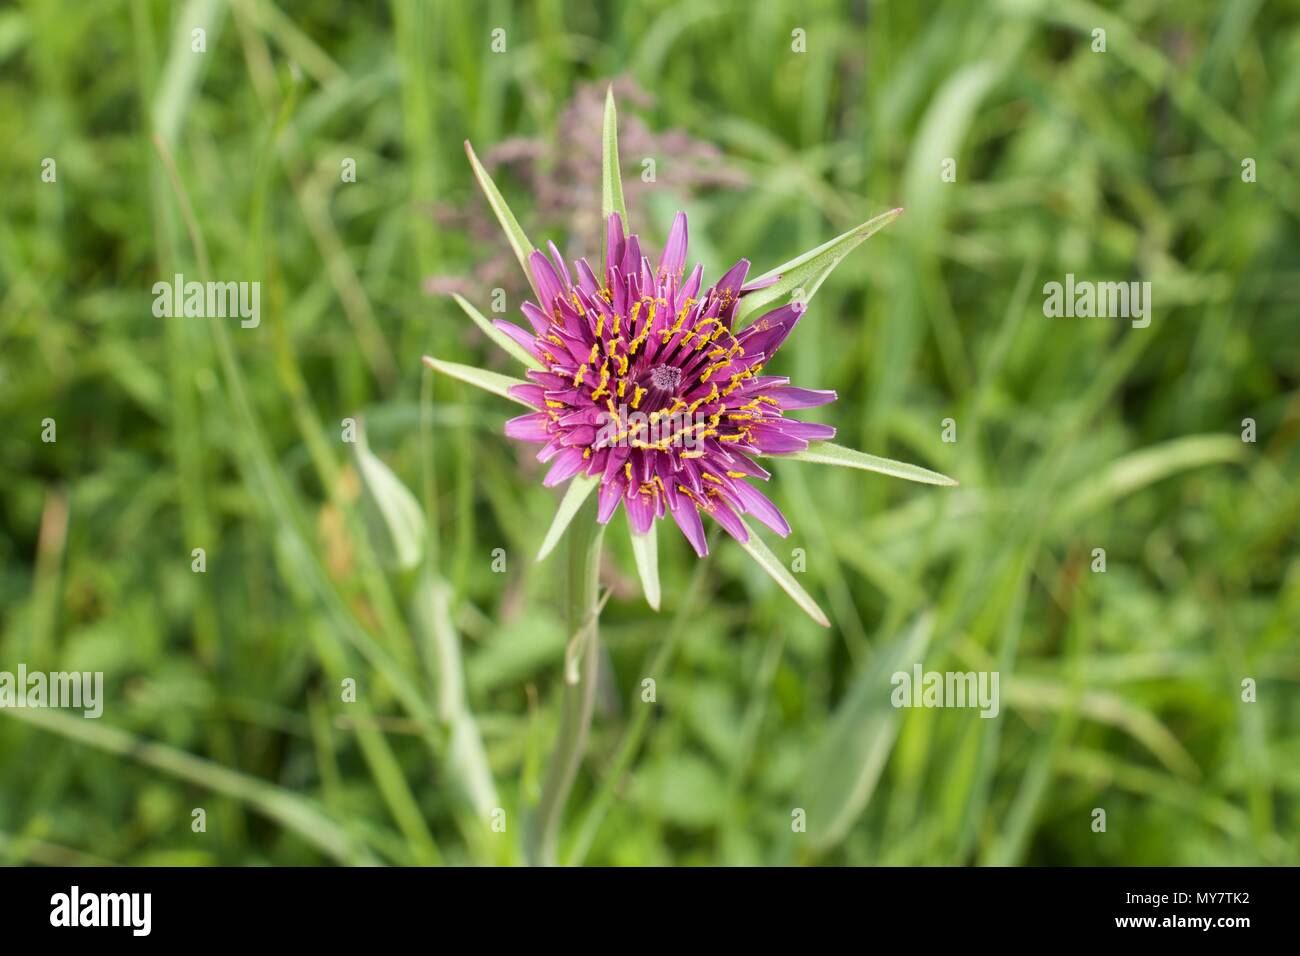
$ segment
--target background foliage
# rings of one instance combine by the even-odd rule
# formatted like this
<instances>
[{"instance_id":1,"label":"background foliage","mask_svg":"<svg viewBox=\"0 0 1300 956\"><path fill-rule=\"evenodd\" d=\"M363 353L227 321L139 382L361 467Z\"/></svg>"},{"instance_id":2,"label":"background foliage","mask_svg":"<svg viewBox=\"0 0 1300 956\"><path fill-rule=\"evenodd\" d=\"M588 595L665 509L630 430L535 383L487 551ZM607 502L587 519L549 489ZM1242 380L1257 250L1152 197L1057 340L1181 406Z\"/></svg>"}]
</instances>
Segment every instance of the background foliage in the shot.
<instances>
[{"instance_id":1,"label":"background foliage","mask_svg":"<svg viewBox=\"0 0 1300 956\"><path fill-rule=\"evenodd\" d=\"M491 286L482 266L506 247L462 223L486 215L460 145L526 141L540 168L499 167L499 182L530 235L584 253L579 207L529 192L529 177L599 147L599 119L561 124L575 94L619 76L624 124L677 138L639 201L639 231L657 246L676 208L690 211L693 249L711 278L743 254L760 272L896 204L908 213L853 254L827 283L781 357L781 373L841 396L818 414L848 444L960 477L955 491L798 463L776 464L770 492L796 528L777 553L806 549L806 583L835 624L814 626L727 540L699 563L676 533L661 534L665 611L644 607L623 533L610 535L607 685L564 829L563 859L605 864L1257 864L1300 860L1299 337L1300 34L1294 2L880 2L320 3L31 0L0 8L0 409L0 668L104 670L109 700L100 722L48 711L0 711L0 861L125 863L514 862L555 726L564 636L554 559L532 562L556 503L527 452L500 435L508 404L422 370L420 354L507 367L441 290L451 276L486 313ZM358 483L338 434L342 418L363 414L372 450L418 495L430 521L428 572L388 575L358 528ZM879 708L891 661L937 670L1000 669L1003 714ZM150 286L179 272L202 278L197 237L216 278L262 282L262 326L152 316ZM1041 286L1065 276L1153 282L1155 318L1147 330L1117 320L1044 318ZM192 232L163 158L171 156L192 210ZM481 813L506 808L507 835L490 834ZM624 144L624 173L633 180L646 157ZM208 833L190 832L191 808L208 809ZM39 181L42 158L57 159L58 184ZM791 833L793 807L808 810L809 833ZM1240 702L1242 677L1258 681L1258 703ZM190 52L192 27L207 28L207 53ZM342 704L338 682L351 675L360 700ZM1108 810L1108 832L1091 832L1092 807ZM357 183L340 183L342 158L357 160ZM643 678L657 679L657 704L640 702ZM719 162L725 175L693 175L693 162ZM57 444L38 440L44 418L57 420ZM507 52L489 52L492 28L506 29ZM957 159L957 183L940 182L943 158ZM1244 417L1258 422L1258 443L1239 440ZM207 573L191 572L192 548L207 549ZM1257 161L1258 182L1241 182L1242 158ZM491 572L493 549L506 549L508 573ZM792 53L792 29L806 30L807 54ZM463 644L464 707L455 694Z\"/></svg>"}]
</instances>

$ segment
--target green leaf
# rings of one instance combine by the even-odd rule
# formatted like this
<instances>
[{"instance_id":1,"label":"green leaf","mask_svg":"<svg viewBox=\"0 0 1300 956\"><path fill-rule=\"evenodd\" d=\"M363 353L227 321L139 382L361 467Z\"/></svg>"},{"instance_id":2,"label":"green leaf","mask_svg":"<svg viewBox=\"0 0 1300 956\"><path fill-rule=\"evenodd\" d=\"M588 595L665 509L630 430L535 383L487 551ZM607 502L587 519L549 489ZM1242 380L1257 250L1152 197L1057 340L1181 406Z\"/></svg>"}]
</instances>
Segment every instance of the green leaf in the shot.
<instances>
[{"instance_id":1,"label":"green leaf","mask_svg":"<svg viewBox=\"0 0 1300 956\"><path fill-rule=\"evenodd\" d=\"M814 621L825 627L829 627L830 623L821 609L796 580L793 575L742 519L738 519L748 532L748 540L740 544L764 571L774 579Z\"/></svg>"},{"instance_id":2,"label":"green leaf","mask_svg":"<svg viewBox=\"0 0 1300 956\"><path fill-rule=\"evenodd\" d=\"M657 550L657 525L652 524L648 532L644 534L638 534L633 529L629 517L628 526L636 566L648 605L655 611L660 610L661 594Z\"/></svg>"},{"instance_id":3,"label":"green leaf","mask_svg":"<svg viewBox=\"0 0 1300 956\"><path fill-rule=\"evenodd\" d=\"M539 562L545 559L559 542L563 534L586 499L599 483L599 476L577 475L570 482L537 556Z\"/></svg>"},{"instance_id":4,"label":"green leaf","mask_svg":"<svg viewBox=\"0 0 1300 956\"><path fill-rule=\"evenodd\" d=\"M540 300L531 270L528 265L528 257L536 248L527 237L498 189L480 162L468 140L465 140L464 146L474 174L509 242L524 273L533 289L536 300Z\"/></svg>"},{"instance_id":5,"label":"green leaf","mask_svg":"<svg viewBox=\"0 0 1300 956\"><path fill-rule=\"evenodd\" d=\"M619 164L617 130L617 113L611 84L607 89L602 140L602 217L605 221L613 213L617 212L621 218L624 229L628 228L628 219L621 182L621 173Z\"/></svg>"},{"instance_id":6,"label":"green leaf","mask_svg":"<svg viewBox=\"0 0 1300 956\"><path fill-rule=\"evenodd\" d=\"M826 278L851 251L872 235L899 217L904 210L898 208L882 214L798 257L769 271L752 282L779 276L779 280L769 287L749 293L740 300L733 323L738 330L743 320L773 302L797 291L802 292L798 300L806 305Z\"/></svg>"},{"instance_id":7,"label":"green leaf","mask_svg":"<svg viewBox=\"0 0 1300 956\"><path fill-rule=\"evenodd\" d=\"M451 296L461 308L484 334L505 351L529 368L545 371L545 366L526 351L516 342L494 325L463 297L457 294Z\"/></svg>"},{"instance_id":8,"label":"green leaf","mask_svg":"<svg viewBox=\"0 0 1300 956\"><path fill-rule=\"evenodd\" d=\"M959 482L942 474L914 465L872 455L826 441L813 441L805 451L776 455L770 457L842 466L880 473L894 477L926 484L946 486L958 486Z\"/></svg>"},{"instance_id":9,"label":"green leaf","mask_svg":"<svg viewBox=\"0 0 1300 956\"><path fill-rule=\"evenodd\" d=\"M425 521L419 504L411 493L388 467L370 451L362 423L358 419L355 442L349 443L353 462L361 482L360 507L371 543L382 563L389 568L407 570L416 566L423 555L425 539Z\"/></svg>"},{"instance_id":10,"label":"green leaf","mask_svg":"<svg viewBox=\"0 0 1300 956\"><path fill-rule=\"evenodd\" d=\"M898 731L899 713L891 701L892 675L921 662L932 632L933 616L926 612L917 618L903 634L874 653L857 675L837 709L824 736L813 748L803 779L818 781L810 792L807 804L809 834L816 849L826 849L840 842L869 802L894 743Z\"/></svg>"},{"instance_id":11,"label":"green leaf","mask_svg":"<svg viewBox=\"0 0 1300 956\"><path fill-rule=\"evenodd\" d=\"M472 366L438 360L430 356L423 356L424 364L435 371L518 403L536 411L533 405L510 394L509 390L512 386L530 384L524 380L514 378Z\"/></svg>"}]
</instances>

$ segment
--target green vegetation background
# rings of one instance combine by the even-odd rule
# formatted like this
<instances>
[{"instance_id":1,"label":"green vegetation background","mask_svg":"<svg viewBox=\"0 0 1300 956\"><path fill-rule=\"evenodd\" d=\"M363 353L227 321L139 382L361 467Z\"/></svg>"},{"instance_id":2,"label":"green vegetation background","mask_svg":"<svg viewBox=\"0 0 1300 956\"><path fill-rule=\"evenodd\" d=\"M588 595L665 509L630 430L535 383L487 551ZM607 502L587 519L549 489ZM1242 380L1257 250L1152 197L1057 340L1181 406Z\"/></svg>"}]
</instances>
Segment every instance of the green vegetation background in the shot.
<instances>
[{"instance_id":1,"label":"green vegetation background","mask_svg":"<svg viewBox=\"0 0 1300 956\"><path fill-rule=\"evenodd\" d=\"M654 101L621 100L622 119L715 145L742 186L674 185L675 150L661 155L637 227L654 249L680 206L710 278L743 254L761 272L896 204L907 215L852 254L821 291L774 370L841 397L819 413L850 446L931 466L962 480L952 491L802 463L775 464L770 492L796 529L777 553L806 552L804 582L835 622L818 629L727 539L700 563L674 531L660 536L666 608L656 616L641 600L620 516L610 540L607 684L564 828L561 859L604 864L1294 864L1300 861L1300 483L1300 189L1300 11L1294 2L767 2L308 3L29 0L0 8L0 668L104 670L107 704L99 722L50 711L0 711L0 861L237 864L514 862L555 729L564 636L557 596L561 559L531 560L557 503L527 452L501 437L509 404L422 370L421 354L508 368L429 277L468 277L467 296L487 312L491 287L474 272L506 246L447 219L486 215L461 148L524 138L542 146L542 171L598 147L599 124L556 130L574 92L622 76ZM429 510L431 575L413 580L384 574L356 520L357 484L339 435L342 418L364 415L371 445ZM880 709L892 660L909 669L923 641L926 670L1000 670L1003 712ZM197 237L217 278L261 282L262 325L153 317L151 285L178 272L202 279ZM1146 330L1116 320L1044 318L1042 284L1076 277L1153 282L1155 318ZM507 168L498 180L532 238L594 253ZM455 683L438 651L462 646L467 710L449 719L439 695ZM193 236L162 156L172 156L197 232ZM644 157L624 146L624 176L638 182ZM207 53L190 52L192 27L207 29ZM340 701L343 678L357 680L358 703ZM493 780L474 777L480 739ZM356 159L357 182L339 182L343 158ZM940 442L942 419L957 421L957 443ZM57 183L40 181L43 158L57 160ZM56 419L57 443L40 441L43 419ZM956 183L940 181L944 158L957 159ZM194 547L206 549L207 573L191 572ZM505 835L481 814L504 808Z\"/></svg>"}]
</instances>

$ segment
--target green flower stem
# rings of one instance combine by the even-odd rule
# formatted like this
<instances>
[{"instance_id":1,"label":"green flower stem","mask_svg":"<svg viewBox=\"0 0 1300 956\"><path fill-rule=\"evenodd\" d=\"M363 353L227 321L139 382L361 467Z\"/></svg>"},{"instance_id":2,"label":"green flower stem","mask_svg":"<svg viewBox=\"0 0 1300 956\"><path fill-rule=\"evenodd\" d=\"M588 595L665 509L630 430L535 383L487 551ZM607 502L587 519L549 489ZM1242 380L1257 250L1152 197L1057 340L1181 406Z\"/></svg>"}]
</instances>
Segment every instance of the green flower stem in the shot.
<instances>
[{"instance_id":1,"label":"green flower stem","mask_svg":"<svg viewBox=\"0 0 1300 956\"><path fill-rule=\"evenodd\" d=\"M576 673L571 674L566 654L563 709L557 740L545 778L541 795L530 830L528 845L529 862L535 865L556 865L560 821L585 750L594 707L599 655L599 573L604 527L596 522L594 502L588 502L578 515L567 536L567 586L565 590L566 614L569 631L573 636L572 652L576 660Z\"/></svg>"}]
</instances>

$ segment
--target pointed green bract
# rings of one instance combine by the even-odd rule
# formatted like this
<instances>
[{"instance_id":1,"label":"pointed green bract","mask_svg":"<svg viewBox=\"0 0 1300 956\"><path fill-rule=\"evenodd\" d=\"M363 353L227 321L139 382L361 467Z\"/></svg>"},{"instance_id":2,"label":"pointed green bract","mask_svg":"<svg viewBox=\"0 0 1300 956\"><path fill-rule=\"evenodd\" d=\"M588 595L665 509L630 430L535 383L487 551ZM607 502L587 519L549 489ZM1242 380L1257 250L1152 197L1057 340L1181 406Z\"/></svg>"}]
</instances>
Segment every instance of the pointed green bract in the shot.
<instances>
[{"instance_id":1,"label":"pointed green bract","mask_svg":"<svg viewBox=\"0 0 1300 956\"><path fill-rule=\"evenodd\" d=\"M540 370L544 370L545 366L526 351L516 342L494 325L463 297L453 293L452 297L461 308L480 329L487 336L506 352L529 368Z\"/></svg>"},{"instance_id":2,"label":"pointed green bract","mask_svg":"<svg viewBox=\"0 0 1300 956\"><path fill-rule=\"evenodd\" d=\"M533 289L536 299L540 301L535 282L528 261L529 256L536 248L528 238L496 186L480 162L470 143L466 140L464 146L474 174L509 242L524 273Z\"/></svg>"},{"instance_id":3,"label":"pointed green bract","mask_svg":"<svg viewBox=\"0 0 1300 956\"><path fill-rule=\"evenodd\" d=\"M355 441L349 444L354 467L360 479L361 487L359 506L373 548L383 564L391 569L408 570L418 564L424 552L426 526L422 511L416 499L389 467L370 451L363 424L358 418Z\"/></svg>"},{"instance_id":4,"label":"pointed green bract","mask_svg":"<svg viewBox=\"0 0 1300 956\"><path fill-rule=\"evenodd\" d=\"M537 561L542 561L548 556L561 539L565 531L584 502L599 483L598 476L578 475L571 480L537 556Z\"/></svg>"},{"instance_id":5,"label":"pointed green bract","mask_svg":"<svg viewBox=\"0 0 1300 956\"><path fill-rule=\"evenodd\" d=\"M661 592L657 552L657 525L653 523L646 534L639 534L633 529L629 518L628 525L635 563L647 602L651 609L656 611L660 610Z\"/></svg>"},{"instance_id":6,"label":"pointed green bract","mask_svg":"<svg viewBox=\"0 0 1300 956\"><path fill-rule=\"evenodd\" d=\"M781 454L773 457L848 467L875 472L915 482L944 486L958 486L959 482L949 477L922 467L872 455L826 441L812 441L805 451Z\"/></svg>"},{"instance_id":7,"label":"pointed green bract","mask_svg":"<svg viewBox=\"0 0 1300 956\"><path fill-rule=\"evenodd\" d=\"M529 384L528 382L472 366L438 360L430 356L424 356L422 360L424 364L435 371L523 405L531 410L536 410L529 402L510 394L509 390L512 386Z\"/></svg>"},{"instance_id":8,"label":"pointed green bract","mask_svg":"<svg viewBox=\"0 0 1300 956\"><path fill-rule=\"evenodd\" d=\"M780 279L770 286L747 294L739 302L732 325L738 330L746 318L762 310L770 303L776 302L801 289L799 300L806 305L825 279L848 254L869 237L899 217L903 211L900 207L880 215L751 281L753 283L779 275Z\"/></svg>"},{"instance_id":9,"label":"pointed green bract","mask_svg":"<svg viewBox=\"0 0 1300 956\"><path fill-rule=\"evenodd\" d=\"M792 574L744 521L738 518L748 533L748 540L740 544L763 570L815 621L824 627L829 627L830 623L819 606L794 578Z\"/></svg>"},{"instance_id":10,"label":"pointed green bract","mask_svg":"<svg viewBox=\"0 0 1300 956\"><path fill-rule=\"evenodd\" d=\"M618 213L621 218L624 229L628 229L628 219L622 187L618 151L617 128L617 113L611 84L607 91L604 113L604 121L602 143L602 217L605 221L613 213Z\"/></svg>"}]
</instances>

